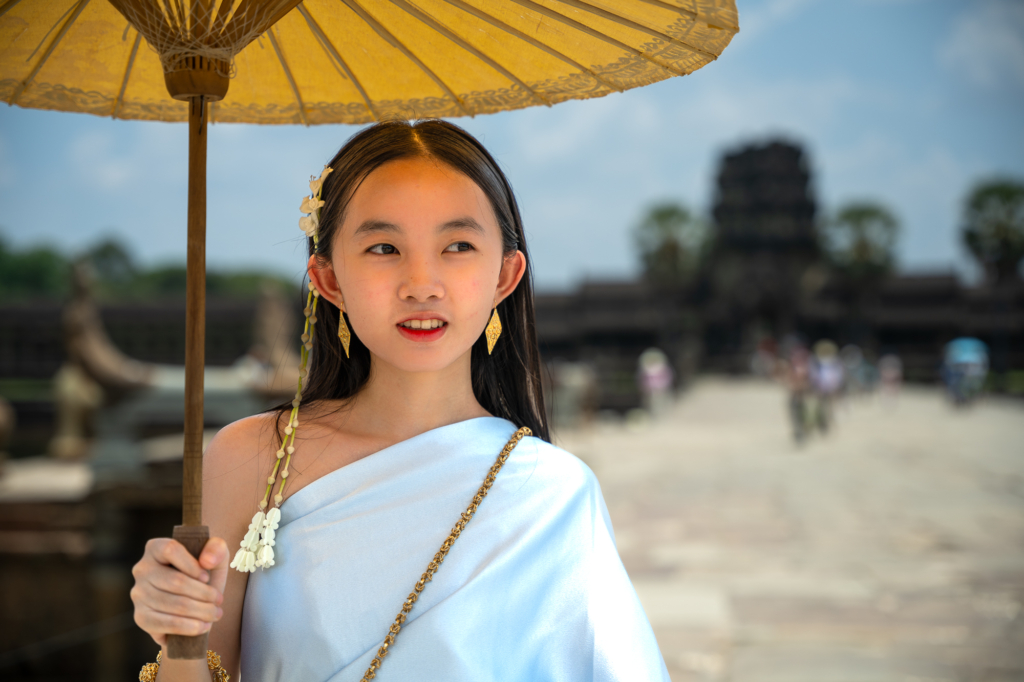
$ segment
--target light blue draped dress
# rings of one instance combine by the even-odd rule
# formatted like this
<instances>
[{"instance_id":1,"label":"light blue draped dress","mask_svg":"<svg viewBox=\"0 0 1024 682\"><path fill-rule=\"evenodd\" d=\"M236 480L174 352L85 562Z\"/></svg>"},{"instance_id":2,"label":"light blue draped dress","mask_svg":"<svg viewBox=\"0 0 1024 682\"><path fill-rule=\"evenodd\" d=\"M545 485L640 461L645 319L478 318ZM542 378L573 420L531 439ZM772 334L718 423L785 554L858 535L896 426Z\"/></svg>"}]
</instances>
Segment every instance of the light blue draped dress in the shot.
<instances>
[{"instance_id":1,"label":"light blue draped dress","mask_svg":"<svg viewBox=\"0 0 1024 682\"><path fill-rule=\"evenodd\" d=\"M516 446L489 493L412 610L377 675L377 680L512 681L669 680L653 632L617 553L607 510L598 482L590 469L573 455L530 436ZM282 503L274 567L250 574L243 610L241 676L244 682L357 682L365 672L408 594L470 501L516 426L504 419L483 416L431 430L334 471L294 493Z\"/></svg>"}]
</instances>

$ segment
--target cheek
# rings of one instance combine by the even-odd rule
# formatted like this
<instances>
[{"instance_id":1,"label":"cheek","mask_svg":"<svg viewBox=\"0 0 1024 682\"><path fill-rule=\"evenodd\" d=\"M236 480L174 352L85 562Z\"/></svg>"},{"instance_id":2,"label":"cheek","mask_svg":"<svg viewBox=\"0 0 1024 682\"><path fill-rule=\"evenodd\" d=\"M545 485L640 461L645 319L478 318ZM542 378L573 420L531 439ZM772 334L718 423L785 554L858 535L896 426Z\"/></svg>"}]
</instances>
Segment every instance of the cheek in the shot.
<instances>
[{"instance_id":1,"label":"cheek","mask_svg":"<svg viewBox=\"0 0 1024 682\"><path fill-rule=\"evenodd\" d=\"M377 319L386 316L391 312L390 305L395 290L388 279L379 275L374 276L356 271L355 268L348 270L348 275L341 284L342 293L345 303L346 311L354 327L362 328L362 335L371 333Z\"/></svg>"},{"instance_id":2,"label":"cheek","mask_svg":"<svg viewBox=\"0 0 1024 682\"><path fill-rule=\"evenodd\" d=\"M493 291L498 280L495 276L492 281L491 273L477 271L466 273L454 279L449 286L449 292L458 300L461 307L468 311L489 306L493 298Z\"/></svg>"}]
</instances>

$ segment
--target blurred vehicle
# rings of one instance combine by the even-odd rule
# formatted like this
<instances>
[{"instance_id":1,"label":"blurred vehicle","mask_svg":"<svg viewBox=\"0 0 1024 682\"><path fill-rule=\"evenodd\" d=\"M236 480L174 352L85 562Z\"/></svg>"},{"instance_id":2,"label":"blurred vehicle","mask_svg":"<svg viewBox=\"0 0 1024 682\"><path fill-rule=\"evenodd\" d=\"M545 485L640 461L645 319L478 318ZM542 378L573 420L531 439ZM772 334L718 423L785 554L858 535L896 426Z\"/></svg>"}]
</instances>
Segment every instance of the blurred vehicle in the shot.
<instances>
[{"instance_id":1,"label":"blurred vehicle","mask_svg":"<svg viewBox=\"0 0 1024 682\"><path fill-rule=\"evenodd\" d=\"M942 370L942 377L949 396L955 405L963 406L972 402L981 393L989 368L989 356L987 344L973 337L960 337L948 343L945 348Z\"/></svg>"}]
</instances>

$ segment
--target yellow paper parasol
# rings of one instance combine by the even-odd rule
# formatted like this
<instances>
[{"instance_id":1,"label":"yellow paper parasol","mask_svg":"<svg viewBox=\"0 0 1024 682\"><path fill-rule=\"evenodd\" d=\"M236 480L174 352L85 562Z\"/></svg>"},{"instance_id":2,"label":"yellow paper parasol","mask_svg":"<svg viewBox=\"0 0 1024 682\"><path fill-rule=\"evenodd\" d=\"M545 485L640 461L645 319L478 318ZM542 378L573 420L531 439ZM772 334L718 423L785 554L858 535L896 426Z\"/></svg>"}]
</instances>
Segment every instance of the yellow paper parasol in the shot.
<instances>
[{"instance_id":1,"label":"yellow paper parasol","mask_svg":"<svg viewBox=\"0 0 1024 682\"><path fill-rule=\"evenodd\" d=\"M43 0L0 0L0 100L23 107L88 113L116 118L189 122L189 174L183 523L173 534L197 556L208 536L201 517L201 483L205 314L206 130L208 121L277 124L364 123L384 118L457 117L595 97L690 73L718 57L738 30L735 0L304 0ZM170 657L203 658L206 650L205 635L197 638L174 637L169 642Z\"/></svg>"},{"instance_id":2,"label":"yellow paper parasol","mask_svg":"<svg viewBox=\"0 0 1024 682\"><path fill-rule=\"evenodd\" d=\"M304 0L111 0L8 0L0 8L0 100L26 107L82 112L128 119L186 121L189 107L168 95L163 73L180 67L182 59L199 54L221 63L214 67L231 74L230 97L210 108L209 121L272 124L366 123L385 117L456 117L601 96L692 72L718 57L738 29L734 0Z\"/></svg>"}]
</instances>

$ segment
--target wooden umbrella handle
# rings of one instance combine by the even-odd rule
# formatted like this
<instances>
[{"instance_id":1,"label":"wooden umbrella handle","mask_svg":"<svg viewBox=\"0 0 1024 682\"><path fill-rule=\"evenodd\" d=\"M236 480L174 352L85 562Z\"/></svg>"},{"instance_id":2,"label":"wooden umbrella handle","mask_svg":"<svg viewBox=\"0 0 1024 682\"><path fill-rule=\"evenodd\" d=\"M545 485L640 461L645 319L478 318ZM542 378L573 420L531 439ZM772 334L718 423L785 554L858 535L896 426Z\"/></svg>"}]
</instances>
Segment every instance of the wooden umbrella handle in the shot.
<instances>
[{"instance_id":1,"label":"wooden umbrella handle","mask_svg":"<svg viewBox=\"0 0 1024 682\"><path fill-rule=\"evenodd\" d=\"M208 632L197 636L167 635L167 652L168 658L193 660L206 658L208 638ZM176 525L172 537L186 548L192 556L198 558L209 538L209 528L205 526L194 526Z\"/></svg>"},{"instance_id":2,"label":"wooden umbrella handle","mask_svg":"<svg viewBox=\"0 0 1024 682\"><path fill-rule=\"evenodd\" d=\"M209 538L209 527L202 525L202 473L204 410L205 308L206 184L207 120L205 98L200 95L189 99L189 154L186 335L183 476L182 496L183 508L183 524L174 528L173 538L182 543L197 559ZM169 635L167 645L169 659L206 659L207 634L192 637Z\"/></svg>"}]
</instances>

